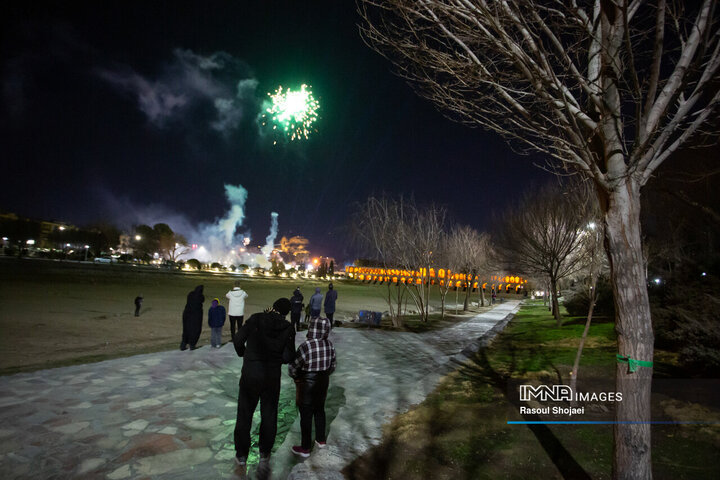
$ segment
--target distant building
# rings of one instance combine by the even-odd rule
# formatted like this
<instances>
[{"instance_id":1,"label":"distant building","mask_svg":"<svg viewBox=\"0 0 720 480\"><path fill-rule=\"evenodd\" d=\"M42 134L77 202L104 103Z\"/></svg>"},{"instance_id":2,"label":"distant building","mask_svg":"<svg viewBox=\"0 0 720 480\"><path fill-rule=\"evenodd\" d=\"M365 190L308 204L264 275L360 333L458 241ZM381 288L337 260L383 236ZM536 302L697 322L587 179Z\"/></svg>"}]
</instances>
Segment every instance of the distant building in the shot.
<instances>
[{"instance_id":1,"label":"distant building","mask_svg":"<svg viewBox=\"0 0 720 480\"><path fill-rule=\"evenodd\" d=\"M0 232L2 237L9 239L2 242L5 244L26 244L27 241L33 241L34 248L53 248L58 241L58 236L61 232L79 230L75 226L62 222L50 220L39 220L22 217L10 212L0 212Z\"/></svg>"},{"instance_id":2,"label":"distant building","mask_svg":"<svg viewBox=\"0 0 720 480\"><path fill-rule=\"evenodd\" d=\"M294 236L288 239L289 238L282 236L280 243L279 250L285 253L295 262L299 265L307 263L310 258L310 253L307 248L310 242L307 238L300 236Z\"/></svg>"}]
</instances>

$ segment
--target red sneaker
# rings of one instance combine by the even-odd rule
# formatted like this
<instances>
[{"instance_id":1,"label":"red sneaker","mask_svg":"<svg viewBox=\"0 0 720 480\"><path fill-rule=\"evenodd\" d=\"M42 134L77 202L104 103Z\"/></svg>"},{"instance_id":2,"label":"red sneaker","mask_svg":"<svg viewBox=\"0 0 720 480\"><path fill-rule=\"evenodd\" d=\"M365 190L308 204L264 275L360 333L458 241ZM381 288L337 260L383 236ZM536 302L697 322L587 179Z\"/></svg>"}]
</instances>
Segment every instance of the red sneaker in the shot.
<instances>
[{"instance_id":1,"label":"red sneaker","mask_svg":"<svg viewBox=\"0 0 720 480\"><path fill-rule=\"evenodd\" d=\"M327 445L326 442L321 442L316 440L315 443L316 444L318 448L322 449L326 448Z\"/></svg>"},{"instance_id":2,"label":"red sneaker","mask_svg":"<svg viewBox=\"0 0 720 480\"><path fill-rule=\"evenodd\" d=\"M301 457L306 458L310 456L310 451L306 449L304 449L300 446L293 446L291 449L292 453Z\"/></svg>"}]
</instances>

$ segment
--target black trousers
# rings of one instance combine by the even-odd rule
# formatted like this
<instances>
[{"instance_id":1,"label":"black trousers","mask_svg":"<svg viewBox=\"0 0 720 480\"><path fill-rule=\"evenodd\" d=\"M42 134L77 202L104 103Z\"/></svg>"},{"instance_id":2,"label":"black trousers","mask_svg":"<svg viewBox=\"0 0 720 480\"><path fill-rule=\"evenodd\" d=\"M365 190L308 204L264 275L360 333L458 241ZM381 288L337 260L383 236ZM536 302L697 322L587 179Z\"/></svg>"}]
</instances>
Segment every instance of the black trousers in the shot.
<instances>
[{"instance_id":1,"label":"black trousers","mask_svg":"<svg viewBox=\"0 0 720 480\"><path fill-rule=\"evenodd\" d=\"M134 316L138 317L140 312L141 306L137 304L136 305L135 312Z\"/></svg>"},{"instance_id":2,"label":"black trousers","mask_svg":"<svg viewBox=\"0 0 720 480\"><path fill-rule=\"evenodd\" d=\"M298 312L296 313L292 313L290 314L291 318L291 322L297 333L299 330L299 326L301 314L302 313Z\"/></svg>"},{"instance_id":3,"label":"black trousers","mask_svg":"<svg viewBox=\"0 0 720 480\"><path fill-rule=\"evenodd\" d=\"M301 438L301 445L303 449L309 450L312 445L312 425L314 419L316 439L319 442L326 442L326 416L324 407L329 385L329 374L326 372L309 372L295 380L296 384L296 401L300 414Z\"/></svg>"},{"instance_id":4,"label":"black trousers","mask_svg":"<svg viewBox=\"0 0 720 480\"><path fill-rule=\"evenodd\" d=\"M334 312L329 312L331 313L325 312L326 316L330 321L331 325L332 326L334 319Z\"/></svg>"},{"instance_id":5,"label":"black trousers","mask_svg":"<svg viewBox=\"0 0 720 480\"><path fill-rule=\"evenodd\" d=\"M233 339L235 335L236 329L236 322L237 324L237 330L239 330L242 326L244 318L244 315L240 316L229 316L231 332L231 339Z\"/></svg>"},{"instance_id":6,"label":"black trousers","mask_svg":"<svg viewBox=\"0 0 720 480\"><path fill-rule=\"evenodd\" d=\"M259 400L260 403L261 419L259 437L259 450L261 456L269 456L275 441L277 430L277 415L280 390L281 370L281 364L269 364L258 361L246 361L243 366L239 387L236 425L234 432L235 449L238 456L247 457L250 449L250 433L253 415Z\"/></svg>"}]
</instances>

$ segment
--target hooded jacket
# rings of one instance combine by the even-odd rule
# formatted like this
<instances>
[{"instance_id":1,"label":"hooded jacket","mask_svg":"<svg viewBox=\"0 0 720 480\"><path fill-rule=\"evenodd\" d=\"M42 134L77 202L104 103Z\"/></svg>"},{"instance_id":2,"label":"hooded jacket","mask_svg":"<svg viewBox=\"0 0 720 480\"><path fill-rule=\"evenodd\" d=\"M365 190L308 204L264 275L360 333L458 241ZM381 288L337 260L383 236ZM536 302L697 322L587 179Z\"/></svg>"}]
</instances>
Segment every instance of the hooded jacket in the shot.
<instances>
[{"instance_id":1,"label":"hooded jacket","mask_svg":"<svg viewBox=\"0 0 720 480\"><path fill-rule=\"evenodd\" d=\"M235 287L225 295L229 300L228 315L233 316L244 316L245 299L246 299L248 295L245 291L238 287Z\"/></svg>"},{"instance_id":2,"label":"hooded jacket","mask_svg":"<svg viewBox=\"0 0 720 480\"><path fill-rule=\"evenodd\" d=\"M307 336L307 340L299 346L295 355L295 359L289 366L289 373L291 377L295 378L305 373L322 372L332 373L336 367L336 355L334 347L332 343L328 338L331 328L330 321L326 318L319 317L311 320L308 330Z\"/></svg>"},{"instance_id":3,"label":"hooded jacket","mask_svg":"<svg viewBox=\"0 0 720 480\"><path fill-rule=\"evenodd\" d=\"M291 304L291 313L300 314L302 311L303 302L304 298L299 289L296 289L293 295L290 300Z\"/></svg>"},{"instance_id":4,"label":"hooded jacket","mask_svg":"<svg viewBox=\"0 0 720 480\"><path fill-rule=\"evenodd\" d=\"M323 296L318 287L315 294L310 298L309 304L311 309L319 311L321 309L323 300Z\"/></svg>"},{"instance_id":5,"label":"hooded jacket","mask_svg":"<svg viewBox=\"0 0 720 480\"><path fill-rule=\"evenodd\" d=\"M225 308L221 305L214 305L209 309L208 314L208 323L209 327L214 328L219 328L223 326L225 322L226 313Z\"/></svg>"},{"instance_id":6,"label":"hooded jacket","mask_svg":"<svg viewBox=\"0 0 720 480\"><path fill-rule=\"evenodd\" d=\"M295 330L285 317L273 311L254 314L244 323L234 338L234 345L237 355L244 358L244 368L247 363L255 361L279 365L291 361L294 353L294 344Z\"/></svg>"}]
</instances>

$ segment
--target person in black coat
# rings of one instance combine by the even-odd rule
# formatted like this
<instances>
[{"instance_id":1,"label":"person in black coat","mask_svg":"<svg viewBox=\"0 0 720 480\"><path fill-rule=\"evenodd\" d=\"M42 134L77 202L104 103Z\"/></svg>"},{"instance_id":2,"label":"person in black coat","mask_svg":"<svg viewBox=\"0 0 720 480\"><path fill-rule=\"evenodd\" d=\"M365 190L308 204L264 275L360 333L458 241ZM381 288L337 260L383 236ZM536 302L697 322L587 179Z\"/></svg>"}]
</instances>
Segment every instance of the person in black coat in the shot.
<instances>
[{"instance_id":1,"label":"person in black coat","mask_svg":"<svg viewBox=\"0 0 720 480\"><path fill-rule=\"evenodd\" d=\"M291 304L287 298L281 298L276 301L271 308L262 313L253 314L242 326L233 339L234 347L238 356L243 357L243 363L239 387L236 423L234 433L234 439L236 452L235 463L245 467L251 443L250 434L253 414L259 400L261 413L259 436L260 465L267 467L277 431L277 418L281 379L281 365L289 363L294 357L294 347L295 331L285 317L290 312Z\"/></svg>"},{"instance_id":2,"label":"person in black coat","mask_svg":"<svg viewBox=\"0 0 720 480\"><path fill-rule=\"evenodd\" d=\"M203 309L204 296L203 293L203 285L199 285L192 291L188 294L186 304L183 313L183 330L180 350L186 350L189 344L191 350L196 350L202 327Z\"/></svg>"},{"instance_id":3,"label":"person in black coat","mask_svg":"<svg viewBox=\"0 0 720 480\"><path fill-rule=\"evenodd\" d=\"M300 319L304 304L303 303L304 298L301 292L299 287L297 287L294 292L290 300L291 306L291 311L290 315L292 324L296 332L299 331L299 327Z\"/></svg>"},{"instance_id":4,"label":"person in black coat","mask_svg":"<svg viewBox=\"0 0 720 480\"><path fill-rule=\"evenodd\" d=\"M141 307L143 302L143 298L142 294L141 294L136 297L134 301L135 307L135 312L134 316L137 317L139 316Z\"/></svg>"}]
</instances>

